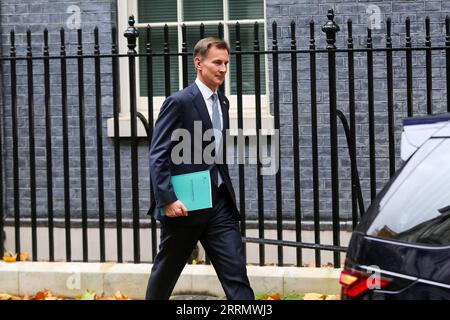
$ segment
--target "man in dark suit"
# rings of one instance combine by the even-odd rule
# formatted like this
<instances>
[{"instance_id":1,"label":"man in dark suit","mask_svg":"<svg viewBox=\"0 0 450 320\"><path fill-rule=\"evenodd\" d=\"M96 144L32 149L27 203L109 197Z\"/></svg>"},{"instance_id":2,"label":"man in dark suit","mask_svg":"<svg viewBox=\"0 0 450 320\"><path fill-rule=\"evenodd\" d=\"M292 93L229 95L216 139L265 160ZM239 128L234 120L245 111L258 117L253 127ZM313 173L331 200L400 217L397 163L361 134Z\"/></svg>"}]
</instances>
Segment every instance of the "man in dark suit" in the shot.
<instances>
[{"instance_id":1,"label":"man in dark suit","mask_svg":"<svg viewBox=\"0 0 450 320\"><path fill-rule=\"evenodd\" d=\"M193 84L167 98L162 106L155 126L149 155L151 181L154 199L149 212L161 222L161 238L159 251L154 261L147 289L146 299L168 299L195 245L200 241L212 263L228 299L251 300L255 297L249 283L245 262L242 252L242 241L238 226L240 215L236 204L235 195L226 163L220 160L226 158L225 133L229 126L229 101L218 89L225 79L229 60L229 48L226 42L217 38L206 38L199 41L194 48L194 62L198 77ZM201 171L209 170L211 178L212 198L212 208L188 212L184 205L176 196L170 180L171 176ZM177 143L174 139L176 131L189 133L190 141L188 150L183 150L182 162L174 159L179 154L172 154ZM212 150L211 154L215 161L208 161L204 158L208 150ZM210 141L203 141L204 134L213 130Z\"/></svg>"}]
</instances>

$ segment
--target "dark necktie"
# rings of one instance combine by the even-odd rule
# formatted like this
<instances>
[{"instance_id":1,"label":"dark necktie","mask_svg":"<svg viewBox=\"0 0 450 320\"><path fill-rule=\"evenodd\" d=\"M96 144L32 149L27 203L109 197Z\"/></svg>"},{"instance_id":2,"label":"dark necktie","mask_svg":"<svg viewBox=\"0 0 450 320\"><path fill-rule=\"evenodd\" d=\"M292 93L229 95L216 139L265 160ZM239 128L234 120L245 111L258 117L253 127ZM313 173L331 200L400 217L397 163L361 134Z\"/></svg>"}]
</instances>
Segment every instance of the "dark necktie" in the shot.
<instances>
[{"instance_id":1,"label":"dark necktie","mask_svg":"<svg viewBox=\"0 0 450 320\"><path fill-rule=\"evenodd\" d=\"M212 96L213 103L212 106L212 124L214 129L215 129L214 133L215 139L216 155L218 151L219 152L222 139L221 121L219 109L219 105L217 93L214 93ZM221 186L222 180L217 167L217 172L218 176L216 182L217 180L217 186Z\"/></svg>"}]
</instances>

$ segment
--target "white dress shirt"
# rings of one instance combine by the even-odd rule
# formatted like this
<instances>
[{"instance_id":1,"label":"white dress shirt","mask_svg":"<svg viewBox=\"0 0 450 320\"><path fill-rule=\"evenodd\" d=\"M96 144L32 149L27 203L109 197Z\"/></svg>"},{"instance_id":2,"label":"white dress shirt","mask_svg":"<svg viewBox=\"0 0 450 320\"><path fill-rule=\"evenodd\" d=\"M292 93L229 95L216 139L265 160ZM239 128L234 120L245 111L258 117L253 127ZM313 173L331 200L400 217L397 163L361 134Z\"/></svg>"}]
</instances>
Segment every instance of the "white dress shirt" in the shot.
<instances>
[{"instance_id":1,"label":"white dress shirt","mask_svg":"<svg viewBox=\"0 0 450 320\"><path fill-rule=\"evenodd\" d=\"M204 100L212 123L212 115L213 109L212 111L213 100L212 96L215 92L216 93L218 101L218 106L220 117L221 128L219 129L223 130L223 117L220 99L218 95L217 90L214 92L208 87L200 80L196 78L195 82L199 89L202 95ZM223 180L219 170L218 175L218 186L222 185ZM216 150L218 148L217 144L216 146Z\"/></svg>"},{"instance_id":2,"label":"white dress shirt","mask_svg":"<svg viewBox=\"0 0 450 320\"><path fill-rule=\"evenodd\" d=\"M196 78L195 82L199 89L204 99L211 121L212 123L212 107L213 101L212 97L213 93L217 94L217 90L214 92L208 87L200 80ZM222 113L221 102L218 95L218 101L219 111L221 123L221 130L223 130L223 117Z\"/></svg>"}]
</instances>

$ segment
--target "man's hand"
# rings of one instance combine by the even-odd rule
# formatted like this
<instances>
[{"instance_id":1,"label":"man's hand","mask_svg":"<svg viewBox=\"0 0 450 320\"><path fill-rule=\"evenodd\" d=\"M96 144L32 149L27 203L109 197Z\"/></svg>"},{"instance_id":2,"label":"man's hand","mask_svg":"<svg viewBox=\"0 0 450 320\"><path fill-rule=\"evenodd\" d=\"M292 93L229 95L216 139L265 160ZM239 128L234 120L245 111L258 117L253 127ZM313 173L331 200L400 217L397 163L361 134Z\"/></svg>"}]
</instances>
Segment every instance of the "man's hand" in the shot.
<instances>
[{"instance_id":1,"label":"man's hand","mask_svg":"<svg viewBox=\"0 0 450 320\"><path fill-rule=\"evenodd\" d=\"M188 211L184 205L181 201L177 200L177 201L171 203L164 206L164 211L166 216L171 218L174 217L186 216L188 215Z\"/></svg>"}]
</instances>

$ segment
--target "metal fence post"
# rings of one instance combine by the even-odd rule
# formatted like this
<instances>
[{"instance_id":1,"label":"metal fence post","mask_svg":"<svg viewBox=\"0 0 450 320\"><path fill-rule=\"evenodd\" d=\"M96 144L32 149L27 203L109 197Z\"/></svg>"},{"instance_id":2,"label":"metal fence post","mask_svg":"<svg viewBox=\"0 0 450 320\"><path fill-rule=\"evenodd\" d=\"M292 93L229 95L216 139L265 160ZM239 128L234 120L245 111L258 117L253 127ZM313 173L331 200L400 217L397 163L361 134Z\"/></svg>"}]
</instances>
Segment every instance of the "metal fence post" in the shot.
<instances>
[{"instance_id":1,"label":"metal fence post","mask_svg":"<svg viewBox=\"0 0 450 320\"><path fill-rule=\"evenodd\" d=\"M299 121L298 110L299 106L298 95L298 75L297 54L296 29L295 21L291 21L290 25L291 35L290 47L292 86L291 84L292 96L292 116L293 152L294 174L294 188L295 192L294 207L296 231L296 242L302 242L302 234L301 230L302 226L301 197L300 170L300 159L299 136ZM302 254L303 253L301 248L296 248L296 265L301 268L303 259Z\"/></svg>"},{"instance_id":2,"label":"metal fence post","mask_svg":"<svg viewBox=\"0 0 450 320\"><path fill-rule=\"evenodd\" d=\"M139 35L138 31L134 26L135 22L133 14L128 19L129 26L124 33L124 35L127 39L129 65L130 99L131 139L131 160L132 182L132 201L133 223L134 263L140 263L140 250L139 227L139 199L138 178L139 180L138 171L138 154L137 131L137 114L136 91L136 68L135 56L137 53L135 49L136 47L136 41Z\"/></svg>"},{"instance_id":3,"label":"metal fence post","mask_svg":"<svg viewBox=\"0 0 450 320\"><path fill-rule=\"evenodd\" d=\"M333 237L333 245L338 247L340 243L339 208L339 185L338 162L338 150L337 127L337 119L336 86L336 55L335 50L336 34L340 29L334 20L334 11L329 8L327 16L329 21L322 27L322 31L326 33L326 37L328 54L329 84L330 123L330 136L331 158L331 170L332 202ZM334 267L340 267L340 255L338 251L334 251Z\"/></svg>"},{"instance_id":4,"label":"metal fence post","mask_svg":"<svg viewBox=\"0 0 450 320\"><path fill-rule=\"evenodd\" d=\"M120 107L119 103L120 99L119 92L119 58L116 56L119 52L117 42L117 29L114 25L111 32L112 36L112 60L113 90L113 104L114 126L114 159L115 181L116 215L117 250L117 258L119 263L123 262L123 251L122 214L122 202L121 183L120 162L121 157L120 152L120 144L119 133L120 129L119 122L119 117Z\"/></svg>"}]
</instances>

